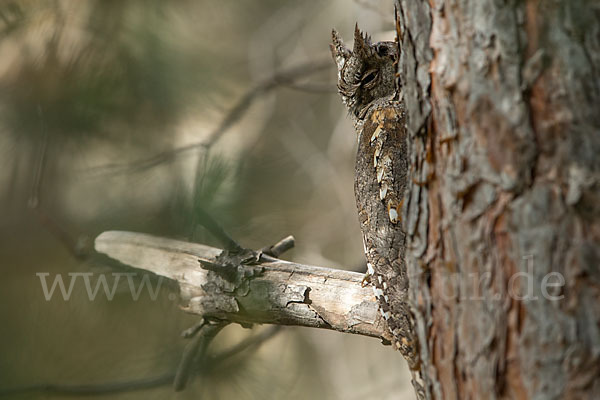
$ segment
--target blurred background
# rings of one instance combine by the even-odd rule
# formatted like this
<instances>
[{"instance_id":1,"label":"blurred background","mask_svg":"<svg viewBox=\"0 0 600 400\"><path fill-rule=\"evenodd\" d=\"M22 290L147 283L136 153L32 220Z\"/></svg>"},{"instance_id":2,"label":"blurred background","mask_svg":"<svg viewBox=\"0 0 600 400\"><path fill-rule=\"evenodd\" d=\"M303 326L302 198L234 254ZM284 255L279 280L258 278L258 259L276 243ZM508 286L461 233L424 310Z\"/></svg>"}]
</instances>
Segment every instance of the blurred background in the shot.
<instances>
[{"instance_id":1,"label":"blurred background","mask_svg":"<svg viewBox=\"0 0 600 400\"><path fill-rule=\"evenodd\" d=\"M43 385L101 385L159 377L176 369L187 341L179 334L198 319L179 310L174 287L164 283L154 301L146 291L135 302L126 284L119 286L112 301L100 294L91 302L83 284L75 284L68 302L57 293L46 301L38 273L48 273L48 286L58 274L69 284L68 273L93 273L92 284L98 277L127 269L93 252L93 239L104 230L137 231L213 245L219 245L198 223L197 205L217 219L234 238L247 248L260 248L293 233L297 246L282 258L313 265L364 271L362 247L353 196L354 130L335 91L335 70L328 47L333 26L351 43L355 21L376 40L393 39L393 1L229 1L87 0L0 1L0 268L0 398L62 398L66 394ZM413 398L403 357L373 339L303 328L286 328L251 351L245 351L211 369L178 394L167 384L102 395L107 398L208 399L388 399ZM215 340L213 350L226 349L268 328L228 326Z\"/></svg>"}]
</instances>

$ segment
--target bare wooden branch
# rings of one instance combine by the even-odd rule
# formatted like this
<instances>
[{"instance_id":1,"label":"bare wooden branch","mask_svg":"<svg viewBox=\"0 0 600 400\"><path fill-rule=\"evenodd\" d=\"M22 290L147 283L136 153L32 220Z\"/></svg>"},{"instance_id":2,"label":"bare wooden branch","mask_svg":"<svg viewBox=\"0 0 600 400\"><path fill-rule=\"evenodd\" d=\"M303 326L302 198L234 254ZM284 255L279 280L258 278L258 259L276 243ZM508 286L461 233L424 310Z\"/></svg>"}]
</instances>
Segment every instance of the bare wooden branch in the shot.
<instances>
[{"instance_id":1,"label":"bare wooden branch","mask_svg":"<svg viewBox=\"0 0 600 400\"><path fill-rule=\"evenodd\" d=\"M328 329L374 337L387 341L387 334L371 288L361 286L363 275L355 272L303 265L272 258L260 264L262 272L248 281L248 285L236 288L214 272L201 268L200 261L213 262L221 250L200 244L179 241L138 233L115 231L107 231L96 237L95 249L125 264L151 272L178 282L184 310L191 313L241 324L270 324L304 326Z\"/></svg>"}]
</instances>

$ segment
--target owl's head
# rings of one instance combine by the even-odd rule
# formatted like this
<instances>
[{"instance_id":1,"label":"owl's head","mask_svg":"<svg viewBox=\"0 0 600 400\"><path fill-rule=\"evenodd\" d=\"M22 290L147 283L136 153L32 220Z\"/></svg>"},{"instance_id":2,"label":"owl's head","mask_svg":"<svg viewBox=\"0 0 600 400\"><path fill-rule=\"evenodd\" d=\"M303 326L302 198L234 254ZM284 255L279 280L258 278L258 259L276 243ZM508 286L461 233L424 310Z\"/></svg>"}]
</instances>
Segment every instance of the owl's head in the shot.
<instances>
[{"instance_id":1,"label":"owl's head","mask_svg":"<svg viewBox=\"0 0 600 400\"><path fill-rule=\"evenodd\" d=\"M379 99L395 97L397 91L397 87L395 74L398 57L398 45L394 42L379 42L371 45L370 37L362 34L356 25L354 39L354 45L352 50L345 47L337 31L332 30L332 42L330 48L338 70L338 89L344 103L353 117L360 121L364 118L369 106Z\"/></svg>"}]
</instances>

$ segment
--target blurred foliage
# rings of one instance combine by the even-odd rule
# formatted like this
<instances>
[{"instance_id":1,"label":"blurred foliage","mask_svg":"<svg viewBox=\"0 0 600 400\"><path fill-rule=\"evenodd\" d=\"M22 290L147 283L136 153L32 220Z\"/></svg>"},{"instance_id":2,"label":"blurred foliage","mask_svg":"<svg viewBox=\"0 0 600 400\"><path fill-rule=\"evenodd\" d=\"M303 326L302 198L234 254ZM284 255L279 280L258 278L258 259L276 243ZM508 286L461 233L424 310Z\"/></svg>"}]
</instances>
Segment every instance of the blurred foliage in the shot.
<instances>
[{"instance_id":1,"label":"blurred foliage","mask_svg":"<svg viewBox=\"0 0 600 400\"><path fill-rule=\"evenodd\" d=\"M160 1L109 1L99 0L77 4L54 1L7 3L3 15L9 15L3 20L8 21L3 32L19 45L19 60L10 72L11 79L2 81L3 118L13 134L26 135L38 129L37 110L42 109L47 127L54 135L64 135L72 139L83 137L109 135L113 140L126 135L148 141L148 135L159 134L173 125L201 87L210 91L212 83L209 58L198 56L206 52L199 40L194 53L183 51L181 43L186 39L177 35L171 27L174 22L169 3Z\"/></svg>"},{"instance_id":2,"label":"blurred foliage","mask_svg":"<svg viewBox=\"0 0 600 400\"><path fill-rule=\"evenodd\" d=\"M73 258L70 244L87 245L103 230L123 229L217 244L198 223L197 205L211 214L243 245L257 248L271 244L287 234L295 234L299 247L287 256L311 264L361 266L362 254L352 195L353 132L336 94L282 89L254 98L246 115L209 150L200 148L166 157L146 168L138 161L203 140L246 92L278 70L329 56L327 47L332 25L350 34L358 13L366 30L383 29L381 17L391 10L391 4L362 6L345 2L240 1L146 0L7 0L0 2L0 188L0 251L3 278L0 282L0 316L5 322L0 330L0 389L46 382L79 384L124 381L152 377L175 369L185 343L178 334L197 319L181 312L170 295L177 289L163 284L157 301L145 297L134 303L122 287L113 300L88 301L85 290L77 286L70 301L43 301L37 271L64 274L75 272L111 273L126 268L94 253L88 258ZM244 359L243 353L178 395L168 385L155 389L121 394L119 398L196 398L200 393L215 398L330 398L334 392L353 393L366 373L379 377L385 371L396 378L403 361L366 338L339 338L323 332L287 331ZM249 335L247 330L230 326L216 340L215 349L225 348ZM332 69L302 80L328 88L335 74ZM39 200L36 211L26 208L33 195ZM126 168L103 169L107 164Z\"/></svg>"}]
</instances>

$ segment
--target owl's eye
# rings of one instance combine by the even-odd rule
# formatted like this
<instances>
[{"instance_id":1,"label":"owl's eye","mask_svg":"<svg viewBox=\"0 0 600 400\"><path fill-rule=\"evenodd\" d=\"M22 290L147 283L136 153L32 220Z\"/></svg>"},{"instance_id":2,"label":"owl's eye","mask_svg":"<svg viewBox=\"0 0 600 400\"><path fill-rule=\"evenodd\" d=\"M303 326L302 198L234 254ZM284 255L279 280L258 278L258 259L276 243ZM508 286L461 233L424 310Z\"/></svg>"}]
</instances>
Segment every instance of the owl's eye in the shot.
<instances>
[{"instance_id":1,"label":"owl's eye","mask_svg":"<svg viewBox=\"0 0 600 400\"><path fill-rule=\"evenodd\" d=\"M376 83L376 79L378 72L377 70L370 70L365 73L362 78L361 81L363 87L368 88L372 87Z\"/></svg>"},{"instance_id":2,"label":"owl's eye","mask_svg":"<svg viewBox=\"0 0 600 400\"><path fill-rule=\"evenodd\" d=\"M388 50L387 46L377 46L377 52L379 56L384 57L388 55Z\"/></svg>"}]
</instances>

